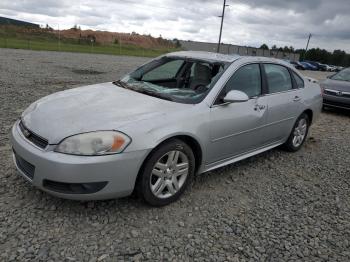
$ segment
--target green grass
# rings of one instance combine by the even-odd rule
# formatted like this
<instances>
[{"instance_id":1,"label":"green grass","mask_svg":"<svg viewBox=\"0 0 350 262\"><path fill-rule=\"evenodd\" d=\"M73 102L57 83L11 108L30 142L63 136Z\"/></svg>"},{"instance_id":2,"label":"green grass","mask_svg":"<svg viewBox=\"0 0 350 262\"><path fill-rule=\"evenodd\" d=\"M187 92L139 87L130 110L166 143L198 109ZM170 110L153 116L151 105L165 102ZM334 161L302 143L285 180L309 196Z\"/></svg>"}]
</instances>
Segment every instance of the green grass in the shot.
<instances>
[{"instance_id":1,"label":"green grass","mask_svg":"<svg viewBox=\"0 0 350 262\"><path fill-rule=\"evenodd\" d=\"M172 52L180 49L171 48L167 49L166 48L160 49L146 49L141 47L130 45L117 44L105 45L93 45L93 46L85 44L69 43L61 41L59 45L58 41L27 40L15 38L0 38L0 48L28 49L31 50L58 51L87 53L104 54L121 55L134 56L155 57L165 53Z\"/></svg>"}]
</instances>

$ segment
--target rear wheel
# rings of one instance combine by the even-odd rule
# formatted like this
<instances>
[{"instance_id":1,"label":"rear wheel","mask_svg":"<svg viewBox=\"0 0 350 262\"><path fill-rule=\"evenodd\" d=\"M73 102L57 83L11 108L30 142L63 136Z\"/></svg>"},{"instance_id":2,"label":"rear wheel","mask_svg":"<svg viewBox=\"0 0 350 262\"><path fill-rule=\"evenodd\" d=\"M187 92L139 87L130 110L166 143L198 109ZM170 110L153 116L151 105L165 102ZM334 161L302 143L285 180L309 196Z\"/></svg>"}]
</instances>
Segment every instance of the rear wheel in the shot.
<instances>
[{"instance_id":1,"label":"rear wheel","mask_svg":"<svg viewBox=\"0 0 350 262\"><path fill-rule=\"evenodd\" d=\"M182 195L190 181L194 173L195 167L195 159L191 148L185 143L178 139L174 139L167 142L154 151L146 161L142 171L141 171L137 186L138 194L142 196L147 203L156 206L163 206L175 201Z\"/></svg>"},{"instance_id":2,"label":"rear wheel","mask_svg":"<svg viewBox=\"0 0 350 262\"><path fill-rule=\"evenodd\" d=\"M303 114L299 116L288 139L284 145L285 148L289 151L294 152L299 150L305 141L306 138L308 133L310 122L308 117L307 114L303 113Z\"/></svg>"}]
</instances>

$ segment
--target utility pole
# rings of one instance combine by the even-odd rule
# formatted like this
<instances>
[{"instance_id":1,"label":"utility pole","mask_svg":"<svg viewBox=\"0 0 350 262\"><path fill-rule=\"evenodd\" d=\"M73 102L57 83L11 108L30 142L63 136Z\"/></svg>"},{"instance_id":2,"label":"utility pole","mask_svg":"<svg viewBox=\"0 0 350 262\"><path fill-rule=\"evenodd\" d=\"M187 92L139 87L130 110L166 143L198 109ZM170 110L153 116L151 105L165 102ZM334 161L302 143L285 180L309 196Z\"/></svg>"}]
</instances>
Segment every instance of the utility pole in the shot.
<instances>
[{"instance_id":1,"label":"utility pole","mask_svg":"<svg viewBox=\"0 0 350 262\"><path fill-rule=\"evenodd\" d=\"M307 50L308 50L309 43L312 36L311 32L308 37L308 39L305 51L303 59L304 58L305 60Z\"/></svg>"},{"instance_id":2,"label":"utility pole","mask_svg":"<svg viewBox=\"0 0 350 262\"><path fill-rule=\"evenodd\" d=\"M227 5L226 4L226 0L224 0L223 4L222 15L218 17L221 17L221 24L220 28L219 39L217 49L217 53L221 52L220 51L221 40L222 32L224 17L225 13L225 9Z\"/></svg>"},{"instance_id":3,"label":"utility pole","mask_svg":"<svg viewBox=\"0 0 350 262\"><path fill-rule=\"evenodd\" d=\"M121 34L119 34L119 55L121 55Z\"/></svg>"},{"instance_id":4,"label":"utility pole","mask_svg":"<svg viewBox=\"0 0 350 262\"><path fill-rule=\"evenodd\" d=\"M58 23L58 49L60 52L60 28Z\"/></svg>"}]
</instances>

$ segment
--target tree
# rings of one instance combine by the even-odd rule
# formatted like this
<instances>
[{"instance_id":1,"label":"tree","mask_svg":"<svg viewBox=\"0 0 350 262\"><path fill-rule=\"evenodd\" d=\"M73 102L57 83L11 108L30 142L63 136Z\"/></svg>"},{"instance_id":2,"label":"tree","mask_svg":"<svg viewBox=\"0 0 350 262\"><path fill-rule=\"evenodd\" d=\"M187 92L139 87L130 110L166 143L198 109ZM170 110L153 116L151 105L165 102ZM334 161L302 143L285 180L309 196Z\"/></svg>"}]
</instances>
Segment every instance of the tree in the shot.
<instances>
[{"instance_id":1,"label":"tree","mask_svg":"<svg viewBox=\"0 0 350 262\"><path fill-rule=\"evenodd\" d=\"M49 31L53 31L53 28L52 28L47 24L46 23L45 30Z\"/></svg>"},{"instance_id":2,"label":"tree","mask_svg":"<svg viewBox=\"0 0 350 262\"><path fill-rule=\"evenodd\" d=\"M267 44L262 44L260 47L260 49L269 50L269 48Z\"/></svg>"},{"instance_id":3,"label":"tree","mask_svg":"<svg viewBox=\"0 0 350 262\"><path fill-rule=\"evenodd\" d=\"M307 60L316 61L321 63L334 65L341 66L350 66L350 54L346 54L346 52L342 50L334 50L333 53L330 52L324 49L316 48L312 48L307 51L305 55L305 49L300 49L296 50L296 52L301 54L301 56L300 56L303 60Z\"/></svg>"},{"instance_id":4,"label":"tree","mask_svg":"<svg viewBox=\"0 0 350 262\"><path fill-rule=\"evenodd\" d=\"M180 41L176 38L174 38L173 41L174 44L175 42L175 47L178 48L182 47L181 46L181 45Z\"/></svg>"},{"instance_id":5,"label":"tree","mask_svg":"<svg viewBox=\"0 0 350 262\"><path fill-rule=\"evenodd\" d=\"M346 52L342 50L334 50L332 56L332 63L335 65L339 65L346 66Z\"/></svg>"},{"instance_id":6,"label":"tree","mask_svg":"<svg viewBox=\"0 0 350 262\"><path fill-rule=\"evenodd\" d=\"M292 51L291 50L290 47L286 46L282 49L284 50L282 51L287 53L288 51L288 53Z\"/></svg>"},{"instance_id":7,"label":"tree","mask_svg":"<svg viewBox=\"0 0 350 262\"><path fill-rule=\"evenodd\" d=\"M299 54L300 54L300 61L307 60L319 62L325 64L329 64L339 66L349 67L350 65L350 54L347 54L345 51L341 50L334 50L332 53L324 49L317 48L313 48L309 49L305 54L305 49L296 49L295 50L293 46L287 47L289 46L282 47L284 48L279 47L279 48L275 45L273 45L270 49L275 51L278 50L278 53L282 52L286 53L287 52L293 52ZM273 55L273 52L270 54Z\"/></svg>"}]
</instances>

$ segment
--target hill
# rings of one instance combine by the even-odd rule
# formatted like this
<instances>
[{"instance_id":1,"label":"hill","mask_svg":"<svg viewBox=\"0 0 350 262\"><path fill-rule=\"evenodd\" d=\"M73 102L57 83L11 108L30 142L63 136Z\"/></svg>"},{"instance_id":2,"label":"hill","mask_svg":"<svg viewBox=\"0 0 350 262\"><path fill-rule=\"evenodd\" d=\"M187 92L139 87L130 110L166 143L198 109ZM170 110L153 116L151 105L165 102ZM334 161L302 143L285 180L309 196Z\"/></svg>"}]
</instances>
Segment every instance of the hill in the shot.
<instances>
[{"instance_id":1,"label":"hill","mask_svg":"<svg viewBox=\"0 0 350 262\"><path fill-rule=\"evenodd\" d=\"M155 56L179 49L178 41L174 42L160 37L156 38L149 35L142 35L135 33L123 33L102 31L86 30L81 30L76 27L66 30L55 30L47 26L44 28L29 26L9 24L0 24L0 47L40 50L82 52L101 53L121 55Z\"/></svg>"},{"instance_id":2,"label":"hill","mask_svg":"<svg viewBox=\"0 0 350 262\"><path fill-rule=\"evenodd\" d=\"M38 28L41 27L37 24L32 23L24 21L8 18L4 17L0 17L0 25L13 25L20 26L31 27Z\"/></svg>"}]
</instances>

